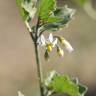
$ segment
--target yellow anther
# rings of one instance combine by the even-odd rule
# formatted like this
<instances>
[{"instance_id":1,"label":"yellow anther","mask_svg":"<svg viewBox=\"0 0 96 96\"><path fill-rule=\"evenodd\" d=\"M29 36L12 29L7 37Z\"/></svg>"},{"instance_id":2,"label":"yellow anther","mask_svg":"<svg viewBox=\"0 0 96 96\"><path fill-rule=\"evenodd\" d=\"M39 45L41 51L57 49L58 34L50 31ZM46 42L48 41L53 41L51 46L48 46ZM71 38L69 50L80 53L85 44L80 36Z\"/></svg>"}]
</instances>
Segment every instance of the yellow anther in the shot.
<instances>
[{"instance_id":1,"label":"yellow anther","mask_svg":"<svg viewBox=\"0 0 96 96\"><path fill-rule=\"evenodd\" d=\"M48 52L51 52L52 50L52 46L54 45L50 44L47 44L46 47Z\"/></svg>"}]
</instances>

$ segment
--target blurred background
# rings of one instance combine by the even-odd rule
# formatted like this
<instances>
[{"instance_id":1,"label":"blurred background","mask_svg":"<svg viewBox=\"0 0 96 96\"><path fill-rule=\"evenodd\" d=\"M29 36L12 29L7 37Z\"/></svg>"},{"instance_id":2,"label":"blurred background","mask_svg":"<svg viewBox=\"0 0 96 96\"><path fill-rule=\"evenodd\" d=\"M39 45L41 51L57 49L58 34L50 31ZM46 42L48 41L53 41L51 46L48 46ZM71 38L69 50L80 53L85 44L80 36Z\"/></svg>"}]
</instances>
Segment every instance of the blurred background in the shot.
<instances>
[{"instance_id":1,"label":"blurred background","mask_svg":"<svg viewBox=\"0 0 96 96\"><path fill-rule=\"evenodd\" d=\"M17 8L16 1L14 0L0 0L0 96L17 96L17 91L19 90L27 96L39 96L39 91L37 74L36 67L34 49L33 43L27 30L20 16L18 6ZM81 83L85 84L89 88L87 93L86 96L96 96L96 75L95 77L96 71L96 0L58 0L58 5L60 6L64 6L62 5L66 4L71 8L72 8L76 9L76 13L73 20L72 21L67 28L65 28L59 32L56 33L62 35L71 43L75 50L72 54L70 54L65 51L65 55L63 58L59 58L57 54L52 53L50 57L51 57L49 62L45 61L43 57L44 51L40 50L41 58L42 56L41 61L43 64L44 77L51 70L55 70L61 73L62 74L69 74L67 75L78 77Z\"/></svg>"}]
</instances>

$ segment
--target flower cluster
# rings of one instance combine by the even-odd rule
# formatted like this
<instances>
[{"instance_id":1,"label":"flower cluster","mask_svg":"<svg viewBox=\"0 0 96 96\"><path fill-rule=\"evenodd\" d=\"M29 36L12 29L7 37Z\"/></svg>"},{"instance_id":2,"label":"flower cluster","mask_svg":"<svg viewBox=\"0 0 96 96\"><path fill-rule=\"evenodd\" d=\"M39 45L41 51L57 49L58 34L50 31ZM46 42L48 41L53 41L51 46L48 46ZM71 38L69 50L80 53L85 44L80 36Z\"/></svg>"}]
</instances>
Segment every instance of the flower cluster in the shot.
<instances>
[{"instance_id":1,"label":"flower cluster","mask_svg":"<svg viewBox=\"0 0 96 96\"><path fill-rule=\"evenodd\" d=\"M51 34L50 32L48 39L45 39L44 35L43 34L38 38L37 43L41 46L45 47L45 51L46 49L45 53L46 57L48 57L48 53L50 53L53 49L55 46L57 48L57 52L59 56L63 56L64 55L64 51L63 50L60 46L59 43L60 41L61 44L65 46L66 50L70 53L74 50L70 43L64 38L59 36L53 36L52 32ZM58 41L59 41L59 42L58 42Z\"/></svg>"}]
</instances>

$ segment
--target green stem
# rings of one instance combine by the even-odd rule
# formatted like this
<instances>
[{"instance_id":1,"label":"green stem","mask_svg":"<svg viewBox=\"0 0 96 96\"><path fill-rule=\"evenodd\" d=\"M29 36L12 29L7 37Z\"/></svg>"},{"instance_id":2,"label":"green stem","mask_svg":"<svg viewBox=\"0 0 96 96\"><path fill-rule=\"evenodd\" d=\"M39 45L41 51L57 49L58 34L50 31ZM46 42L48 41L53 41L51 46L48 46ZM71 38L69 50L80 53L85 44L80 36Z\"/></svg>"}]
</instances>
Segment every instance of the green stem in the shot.
<instances>
[{"instance_id":1,"label":"green stem","mask_svg":"<svg viewBox=\"0 0 96 96\"><path fill-rule=\"evenodd\" d=\"M39 49L37 43L38 36L36 35L36 37L34 39L32 33L30 35L34 43L34 48L35 48L36 64L37 64L37 74L38 74L38 79L39 79L39 87L40 87L40 93L41 95L40 96L46 96L44 95L44 87L43 87L43 74L42 74L42 67L40 62L40 57L39 57ZM36 32L36 34L39 32ZM38 31L38 30L37 30Z\"/></svg>"},{"instance_id":2,"label":"green stem","mask_svg":"<svg viewBox=\"0 0 96 96\"><path fill-rule=\"evenodd\" d=\"M39 81L40 93L41 95L39 96L45 96L44 93L43 80L42 67L40 62L39 51L37 41L39 35L38 32L39 34L38 30L40 21L40 18L38 16L37 21L35 33L34 37L32 33L30 33L31 37L34 42L35 53L37 66L37 72ZM37 0L37 6L39 4L39 0ZM27 23L27 25L28 25L28 24Z\"/></svg>"},{"instance_id":3,"label":"green stem","mask_svg":"<svg viewBox=\"0 0 96 96\"><path fill-rule=\"evenodd\" d=\"M41 64L39 58L38 47L37 43L34 44L35 48L36 60L37 65L37 69L39 81L40 90L41 96L45 96L44 95L43 82L43 77Z\"/></svg>"},{"instance_id":4,"label":"green stem","mask_svg":"<svg viewBox=\"0 0 96 96\"><path fill-rule=\"evenodd\" d=\"M35 36L35 40L34 42L35 50L36 59L37 67L37 72L39 80L39 83L41 96L44 96L44 89L43 84L43 80L42 67L40 62L39 51L38 44L37 43L38 35L39 21L39 16L38 18L36 26Z\"/></svg>"}]
</instances>

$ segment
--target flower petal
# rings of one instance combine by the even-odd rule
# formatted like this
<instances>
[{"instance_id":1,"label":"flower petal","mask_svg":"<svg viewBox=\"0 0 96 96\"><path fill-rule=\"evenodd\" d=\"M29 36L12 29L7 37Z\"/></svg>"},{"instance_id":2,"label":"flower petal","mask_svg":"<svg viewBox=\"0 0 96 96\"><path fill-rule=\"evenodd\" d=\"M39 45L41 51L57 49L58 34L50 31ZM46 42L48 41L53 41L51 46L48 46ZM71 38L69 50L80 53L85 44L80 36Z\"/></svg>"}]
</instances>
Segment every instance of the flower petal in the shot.
<instances>
[{"instance_id":1,"label":"flower petal","mask_svg":"<svg viewBox=\"0 0 96 96\"><path fill-rule=\"evenodd\" d=\"M20 92L22 91L18 91L18 96L23 96L25 95Z\"/></svg>"},{"instance_id":2,"label":"flower petal","mask_svg":"<svg viewBox=\"0 0 96 96\"><path fill-rule=\"evenodd\" d=\"M45 45L46 40L45 39L44 35L41 35L41 41L42 45Z\"/></svg>"},{"instance_id":3,"label":"flower petal","mask_svg":"<svg viewBox=\"0 0 96 96\"><path fill-rule=\"evenodd\" d=\"M54 48L57 43L58 38L57 40L57 38L53 41L52 45L53 43L53 46Z\"/></svg>"},{"instance_id":4,"label":"flower petal","mask_svg":"<svg viewBox=\"0 0 96 96\"><path fill-rule=\"evenodd\" d=\"M49 35L48 41L52 43L53 41L53 36L51 32Z\"/></svg>"},{"instance_id":5,"label":"flower petal","mask_svg":"<svg viewBox=\"0 0 96 96\"><path fill-rule=\"evenodd\" d=\"M44 35L42 35L38 38L37 43L41 46L45 46L45 42L46 43Z\"/></svg>"},{"instance_id":6,"label":"flower petal","mask_svg":"<svg viewBox=\"0 0 96 96\"><path fill-rule=\"evenodd\" d=\"M70 54L72 51L74 51L73 47L71 45L68 41L64 39L65 48L67 49Z\"/></svg>"}]
</instances>

